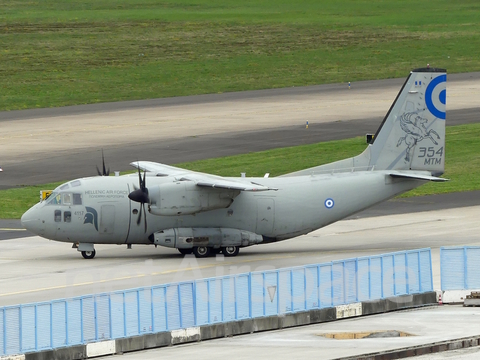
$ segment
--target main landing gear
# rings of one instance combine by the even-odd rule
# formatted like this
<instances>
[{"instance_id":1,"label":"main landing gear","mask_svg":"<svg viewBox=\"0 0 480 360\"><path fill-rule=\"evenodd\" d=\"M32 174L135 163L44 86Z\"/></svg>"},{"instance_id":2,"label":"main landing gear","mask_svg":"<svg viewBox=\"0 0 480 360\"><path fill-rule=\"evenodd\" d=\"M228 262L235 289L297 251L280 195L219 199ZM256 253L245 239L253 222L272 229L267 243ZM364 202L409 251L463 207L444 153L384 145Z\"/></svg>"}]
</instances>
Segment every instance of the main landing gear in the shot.
<instances>
[{"instance_id":1,"label":"main landing gear","mask_svg":"<svg viewBox=\"0 0 480 360\"><path fill-rule=\"evenodd\" d=\"M233 257L238 255L239 251L239 246L230 246L219 248L215 248L203 246L199 246L188 249L177 249L181 254L185 255L190 254L194 254L196 258L205 258L211 255L217 254L222 252L225 257Z\"/></svg>"},{"instance_id":2,"label":"main landing gear","mask_svg":"<svg viewBox=\"0 0 480 360\"><path fill-rule=\"evenodd\" d=\"M74 243L72 247L77 249L77 251L81 252L82 255L84 259L92 259L96 256L96 252L94 248L94 244L90 243Z\"/></svg>"}]
</instances>

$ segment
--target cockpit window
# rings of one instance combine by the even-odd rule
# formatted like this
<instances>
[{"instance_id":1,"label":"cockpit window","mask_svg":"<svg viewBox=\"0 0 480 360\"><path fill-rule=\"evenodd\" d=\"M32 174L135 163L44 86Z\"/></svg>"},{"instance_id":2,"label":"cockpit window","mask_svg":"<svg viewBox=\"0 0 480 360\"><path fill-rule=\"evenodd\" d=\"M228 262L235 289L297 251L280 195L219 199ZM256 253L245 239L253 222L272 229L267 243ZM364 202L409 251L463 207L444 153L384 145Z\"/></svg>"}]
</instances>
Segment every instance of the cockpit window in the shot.
<instances>
[{"instance_id":1,"label":"cockpit window","mask_svg":"<svg viewBox=\"0 0 480 360\"><path fill-rule=\"evenodd\" d=\"M49 197L47 200L47 204L50 205L61 205L62 203L62 198L61 194L57 192L53 192Z\"/></svg>"},{"instance_id":2,"label":"cockpit window","mask_svg":"<svg viewBox=\"0 0 480 360\"><path fill-rule=\"evenodd\" d=\"M60 190L65 190L69 188L69 184L67 183L65 184L61 186L60 185Z\"/></svg>"},{"instance_id":3,"label":"cockpit window","mask_svg":"<svg viewBox=\"0 0 480 360\"><path fill-rule=\"evenodd\" d=\"M74 193L73 194L73 205L82 205L82 194Z\"/></svg>"},{"instance_id":4,"label":"cockpit window","mask_svg":"<svg viewBox=\"0 0 480 360\"><path fill-rule=\"evenodd\" d=\"M73 187L77 187L81 185L81 184L80 180L75 180L71 182L70 181L70 185Z\"/></svg>"},{"instance_id":5,"label":"cockpit window","mask_svg":"<svg viewBox=\"0 0 480 360\"><path fill-rule=\"evenodd\" d=\"M63 193L63 204L66 205L71 205L72 199L72 194L70 193Z\"/></svg>"}]
</instances>

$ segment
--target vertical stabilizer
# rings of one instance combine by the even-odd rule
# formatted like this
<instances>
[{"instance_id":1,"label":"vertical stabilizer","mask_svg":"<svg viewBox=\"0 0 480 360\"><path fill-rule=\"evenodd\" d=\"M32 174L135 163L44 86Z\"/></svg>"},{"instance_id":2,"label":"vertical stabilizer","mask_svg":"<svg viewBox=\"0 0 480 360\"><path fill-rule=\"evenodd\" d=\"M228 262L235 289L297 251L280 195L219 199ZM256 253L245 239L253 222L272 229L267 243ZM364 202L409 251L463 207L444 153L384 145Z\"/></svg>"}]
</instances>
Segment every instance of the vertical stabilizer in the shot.
<instances>
[{"instance_id":1,"label":"vertical stabilizer","mask_svg":"<svg viewBox=\"0 0 480 360\"><path fill-rule=\"evenodd\" d=\"M446 70L425 68L413 70L404 85L377 132L373 142L367 150L369 154L369 165L373 165L376 170L417 170L430 171L433 175L437 176L444 173L445 146L446 94Z\"/></svg>"},{"instance_id":2,"label":"vertical stabilizer","mask_svg":"<svg viewBox=\"0 0 480 360\"><path fill-rule=\"evenodd\" d=\"M390 170L407 170L428 171L434 176L438 176L444 173L445 145L446 95L446 69L422 68L411 72L376 133L373 141L364 152L357 156L335 162L288 174L283 176L294 176L319 173L341 171Z\"/></svg>"}]
</instances>

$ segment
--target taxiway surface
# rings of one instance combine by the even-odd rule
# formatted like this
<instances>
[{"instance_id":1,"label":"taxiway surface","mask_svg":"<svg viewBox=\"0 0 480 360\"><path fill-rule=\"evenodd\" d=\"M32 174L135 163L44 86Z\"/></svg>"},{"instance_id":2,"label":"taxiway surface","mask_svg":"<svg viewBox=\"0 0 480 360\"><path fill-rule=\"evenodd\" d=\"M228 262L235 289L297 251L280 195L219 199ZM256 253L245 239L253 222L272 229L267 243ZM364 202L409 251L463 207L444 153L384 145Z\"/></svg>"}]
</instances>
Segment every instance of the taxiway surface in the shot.
<instances>
[{"instance_id":1,"label":"taxiway surface","mask_svg":"<svg viewBox=\"0 0 480 360\"><path fill-rule=\"evenodd\" d=\"M435 289L439 289L439 250L441 246L462 245L480 245L478 214L480 213L480 206L343 220L304 236L278 243L254 246L242 249L239 256L232 258L217 257L198 259L192 256L183 257L176 250L151 246L135 246L129 251L126 246L106 245L96 245L97 255L93 260L86 260L67 243L59 243L36 237L0 241L0 306L69 297L201 278L280 268L299 265L322 263L330 261L410 249L430 247L432 251Z\"/></svg>"}]
</instances>

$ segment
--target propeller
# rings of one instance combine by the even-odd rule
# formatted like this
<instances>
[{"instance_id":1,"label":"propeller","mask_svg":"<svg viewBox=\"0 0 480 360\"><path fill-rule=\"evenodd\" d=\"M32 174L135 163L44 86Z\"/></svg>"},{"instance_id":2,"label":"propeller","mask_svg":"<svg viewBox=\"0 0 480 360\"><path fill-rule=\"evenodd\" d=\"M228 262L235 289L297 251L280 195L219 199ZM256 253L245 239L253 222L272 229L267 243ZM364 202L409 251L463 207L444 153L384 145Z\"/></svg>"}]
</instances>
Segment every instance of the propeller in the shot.
<instances>
[{"instance_id":1,"label":"propeller","mask_svg":"<svg viewBox=\"0 0 480 360\"><path fill-rule=\"evenodd\" d=\"M101 172L97 165L96 169L97 167L97 172L99 176L109 176L110 170L110 168L109 167L107 171L106 169L104 157L103 148L102 150L102 158L103 172Z\"/></svg>"},{"instance_id":2,"label":"propeller","mask_svg":"<svg viewBox=\"0 0 480 360\"><path fill-rule=\"evenodd\" d=\"M139 166L138 170L139 182L140 188L138 188L134 185L135 190L131 192L128 196L130 200L140 203L140 208L139 215L137 219L137 225L141 225L140 224L142 217L142 212L145 213L144 219L145 233L147 229L147 225L145 209L145 204L149 204L150 202L148 189L146 186L146 173L144 171L143 180L141 174Z\"/></svg>"}]
</instances>

